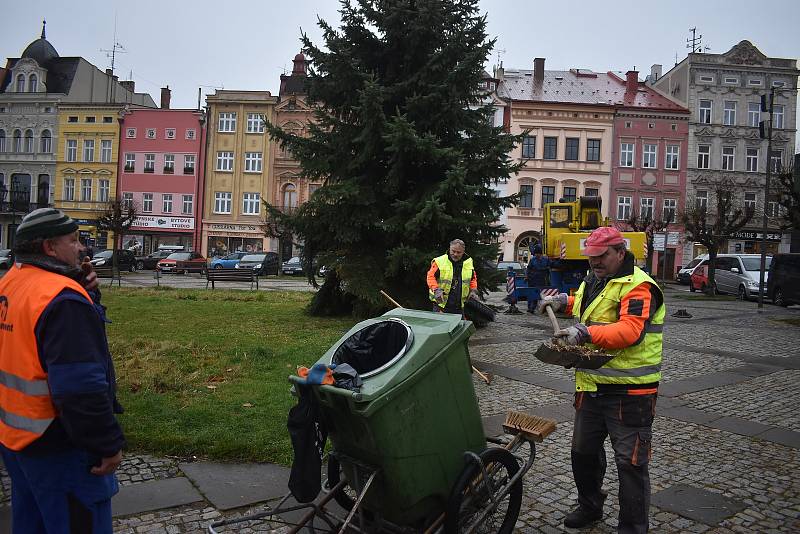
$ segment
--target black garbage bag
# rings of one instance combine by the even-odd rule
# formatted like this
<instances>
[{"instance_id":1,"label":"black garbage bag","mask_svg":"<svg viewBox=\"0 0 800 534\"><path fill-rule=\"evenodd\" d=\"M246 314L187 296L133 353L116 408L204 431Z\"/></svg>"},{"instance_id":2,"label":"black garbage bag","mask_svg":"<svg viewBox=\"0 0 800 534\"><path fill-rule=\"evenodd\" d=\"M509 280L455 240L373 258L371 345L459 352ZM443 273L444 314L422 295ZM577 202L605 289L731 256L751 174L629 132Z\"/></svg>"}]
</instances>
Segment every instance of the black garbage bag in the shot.
<instances>
[{"instance_id":1,"label":"black garbage bag","mask_svg":"<svg viewBox=\"0 0 800 534\"><path fill-rule=\"evenodd\" d=\"M293 447L294 455L288 485L293 496L299 503L305 503L313 501L321 491L321 474L322 462L327 436L327 431L320 417L317 401L311 390L311 386L295 384L299 395L298 403L289 410L287 425Z\"/></svg>"}]
</instances>

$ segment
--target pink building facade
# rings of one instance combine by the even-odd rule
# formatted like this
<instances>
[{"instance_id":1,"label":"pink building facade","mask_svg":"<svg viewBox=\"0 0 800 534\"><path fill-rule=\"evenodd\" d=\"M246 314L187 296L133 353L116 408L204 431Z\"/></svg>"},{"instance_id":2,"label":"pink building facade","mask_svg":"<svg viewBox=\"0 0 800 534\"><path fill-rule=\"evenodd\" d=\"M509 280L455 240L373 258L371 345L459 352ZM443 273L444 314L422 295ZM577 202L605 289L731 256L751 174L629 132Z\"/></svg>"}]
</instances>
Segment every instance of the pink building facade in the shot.
<instances>
[{"instance_id":1,"label":"pink building facade","mask_svg":"<svg viewBox=\"0 0 800 534\"><path fill-rule=\"evenodd\" d=\"M624 78L612 72L608 72L610 82L617 85L614 89L619 96L614 120L609 214L619 228L627 228L626 222L633 217L659 222L673 221L667 228L668 237L666 252L655 252L648 262L651 272L660 275L665 264L667 280L674 278L676 267L682 265L684 230L679 223L681 207L685 205L686 178L688 143L689 110L667 98L638 80L638 71L629 71Z\"/></svg>"},{"instance_id":2,"label":"pink building facade","mask_svg":"<svg viewBox=\"0 0 800 534\"><path fill-rule=\"evenodd\" d=\"M185 246L185 250L201 250L200 237L203 191L203 169L205 140L204 113L199 110L165 109L162 95L162 109L128 109L121 120L118 193L121 200L135 203L139 215L123 241L124 248L134 247L144 255L157 249L161 245Z\"/></svg>"}]
</instances>

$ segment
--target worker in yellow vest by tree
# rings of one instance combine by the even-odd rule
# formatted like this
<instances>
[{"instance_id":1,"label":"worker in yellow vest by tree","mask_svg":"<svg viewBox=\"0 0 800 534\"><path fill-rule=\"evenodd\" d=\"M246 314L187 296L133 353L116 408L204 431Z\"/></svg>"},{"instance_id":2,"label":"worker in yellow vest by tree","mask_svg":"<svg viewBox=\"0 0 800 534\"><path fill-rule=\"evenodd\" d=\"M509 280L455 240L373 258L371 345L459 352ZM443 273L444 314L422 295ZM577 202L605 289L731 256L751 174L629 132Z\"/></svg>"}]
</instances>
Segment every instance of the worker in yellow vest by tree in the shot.
<instances>
[{"instance_id":1,"label":"worker in yellow vest by tree","mask_svg":"<svg viewBox=\"0 0 800 534\"><path fill-rule=\"evenodd\" d=\"M463 314L463 307L467 298L478 298L477 283L477 278L472 259L465 254L465 243L458 238L450 242L448 253L433 259L431 266L427 274L427 283L429 290L429 297L433 304L434 311L448 313Z\"/></svg>"},{"instance_id":2,"label":"worker in yellow vest by tree","mask_svg":"<svg viewBox=\"0 0 800 534\"><path fill-rule=\"evenodd\" d=\"M634 257L626 248L625 240L619 231L610 227L602 227L593 231L586 241L582 254L589 257L591 271L583 281L574 297L563 294L545 297L538 306L540 313L548 303L556 311L571 313L580 323L559 332L556 341L566 345L584 345L615 356L612 360L599 369L576 369L575 415L571 454L572 470L578 493L578 507L566 516L564 523L567 528L581 528L602 519L606 492L601 488L607 465L603 441L610 435L619 477L619 511L618 533L642 533L648 530L650 491L648 465L651 453L651 429L655 411L658 384L661 378L662 336L665 308L662 290L647 274L634 265Z\"/></svg>"}]
</instances>

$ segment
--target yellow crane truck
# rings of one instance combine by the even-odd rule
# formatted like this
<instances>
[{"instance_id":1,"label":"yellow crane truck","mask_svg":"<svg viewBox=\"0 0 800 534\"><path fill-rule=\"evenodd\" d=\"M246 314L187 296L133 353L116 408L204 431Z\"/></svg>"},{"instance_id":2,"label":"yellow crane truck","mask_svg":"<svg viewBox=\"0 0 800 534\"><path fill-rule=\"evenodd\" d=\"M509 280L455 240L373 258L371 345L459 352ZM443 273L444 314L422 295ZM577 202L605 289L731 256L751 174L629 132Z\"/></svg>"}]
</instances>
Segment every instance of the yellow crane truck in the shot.
<instances>
[{"instance_id":1,"label":"yellow crane truck","mask_svg":"<svg viewBox=\"0 0 800 534\"><path fill-rule=\"evenodd\" d=\"M609 219L602 216L601 209L602 201L600 197L582 197L572 202L555 202L545 204L543 216L542 243L543 254L550 258L550 286L568 293L577 289L589 269L587 258L581 254L585 240L591 231L602 226L610 226ZM646 236L644 232L622 232L628 249L632 252L639 265L643 264L646 258Z\"/></svg>"}]
</instances>

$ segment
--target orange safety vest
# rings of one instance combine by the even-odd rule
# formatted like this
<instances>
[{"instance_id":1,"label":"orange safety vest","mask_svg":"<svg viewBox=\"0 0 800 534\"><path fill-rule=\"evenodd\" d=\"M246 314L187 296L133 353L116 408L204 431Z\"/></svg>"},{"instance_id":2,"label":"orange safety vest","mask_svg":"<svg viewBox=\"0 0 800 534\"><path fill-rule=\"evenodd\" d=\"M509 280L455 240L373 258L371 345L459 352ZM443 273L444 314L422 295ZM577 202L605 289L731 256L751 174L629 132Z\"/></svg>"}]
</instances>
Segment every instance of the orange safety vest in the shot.
<instances>
[{"instance_id":1,"label":"orange safety vest","mask_svg":"<svg viewBox=\"0 0 800 534\"><path fill-rule=\"evenodd\" d=\"M15 264L0 281L0 443L12 450L22 450L42 435L57 415L49 390L48 377L40 362L35 330L39 317L54 298L67 288L78 292L91 302L89 295L75 280L34 266Z\"/></svg>"}]
</instances>

